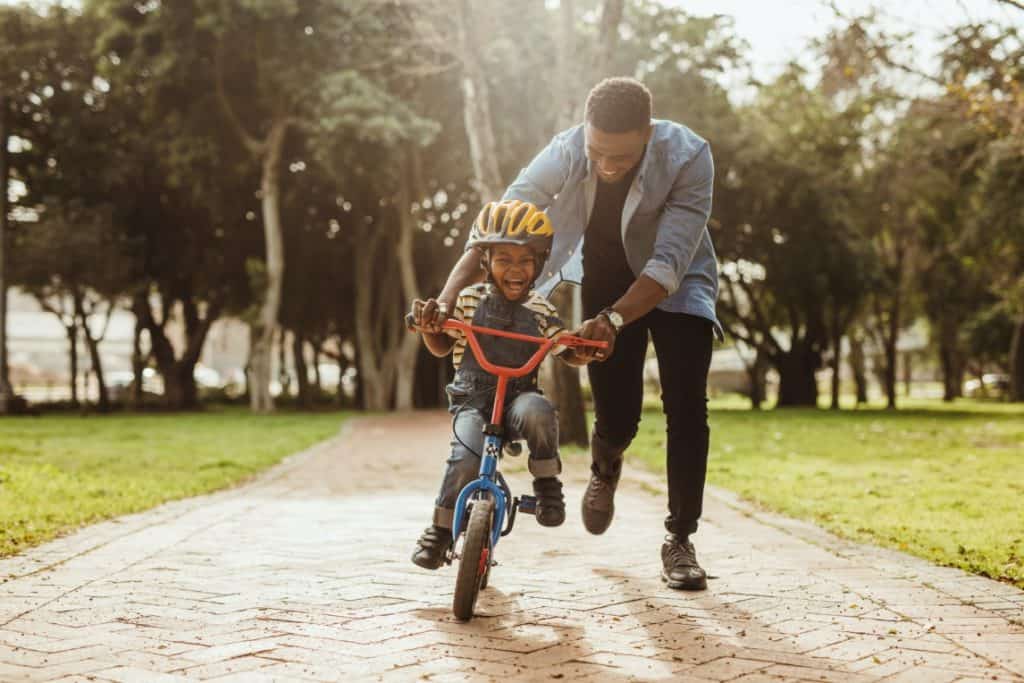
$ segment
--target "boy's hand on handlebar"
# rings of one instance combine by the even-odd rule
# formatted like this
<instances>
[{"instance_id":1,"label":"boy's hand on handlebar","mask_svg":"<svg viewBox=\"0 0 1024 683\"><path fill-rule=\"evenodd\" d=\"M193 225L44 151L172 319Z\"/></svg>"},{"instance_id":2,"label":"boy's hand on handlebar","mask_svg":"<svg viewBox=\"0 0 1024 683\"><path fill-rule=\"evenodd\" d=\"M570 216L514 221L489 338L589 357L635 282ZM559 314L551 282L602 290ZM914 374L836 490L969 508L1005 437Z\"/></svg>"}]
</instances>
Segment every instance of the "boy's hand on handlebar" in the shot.
<instances>
[{"instance_id":1,"label":"boy's hand on handlebar","mask_svg":"<svg viewBox=\"0 0 1024 683\"><path fill-rule=\"evenodd\" d=\"M415 327L424 332L438 334L443 332L442 324L450 315L447 303L438 301L434 298L430 298L425 301L417 299L412 302L411 314Z\"/></svg>"},{"instance_id":2,"label":"boy's hand on handlebar","mask_svg":"<svg viewBox=\"0 0 1024 683\"><path fill-rule=\"evenodd\" d=\"M610 357L614 350L615 341L617 334L615 329L604 316L598 316L584 322L573 334L582 338L607 342L608 347L604 349L589 347L579 347L573 350L576 356L582 361L588 363L595 360L601 362Z\"/></svg>"}]
</instances>

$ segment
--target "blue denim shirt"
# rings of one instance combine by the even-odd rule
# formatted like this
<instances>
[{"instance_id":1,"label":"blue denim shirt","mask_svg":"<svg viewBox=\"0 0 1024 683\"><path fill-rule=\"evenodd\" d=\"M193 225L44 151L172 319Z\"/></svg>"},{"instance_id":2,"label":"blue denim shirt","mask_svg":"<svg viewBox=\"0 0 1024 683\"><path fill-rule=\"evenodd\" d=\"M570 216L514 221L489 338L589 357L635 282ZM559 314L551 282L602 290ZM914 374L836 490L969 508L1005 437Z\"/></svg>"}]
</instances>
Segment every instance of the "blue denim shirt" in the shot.
<instances>
[{"instance_id":1,"label":"blue denim shirt","mask_svg":"<svg viewBox=\"0 0 1024 683\"><path fill-rule=\"evenodd\" d=\"M714 310L718 291L718 266L707 223L711 211L714 169L709 143L683 125L665 120L652 120L653 132L625 202L622 215L622 239L628 263L635 276L646 275L660 284L670 294L657 307L662 310L692 314L711 320L720 339L723 334ZM560 281L582 282L582 242L596 195L597 177L587 156L582 123L557 135L520 173L502 198L528 201L547 210L555 230L551 255L538 280L538 290L547 295Z\"/></svg>"}]
</instances>

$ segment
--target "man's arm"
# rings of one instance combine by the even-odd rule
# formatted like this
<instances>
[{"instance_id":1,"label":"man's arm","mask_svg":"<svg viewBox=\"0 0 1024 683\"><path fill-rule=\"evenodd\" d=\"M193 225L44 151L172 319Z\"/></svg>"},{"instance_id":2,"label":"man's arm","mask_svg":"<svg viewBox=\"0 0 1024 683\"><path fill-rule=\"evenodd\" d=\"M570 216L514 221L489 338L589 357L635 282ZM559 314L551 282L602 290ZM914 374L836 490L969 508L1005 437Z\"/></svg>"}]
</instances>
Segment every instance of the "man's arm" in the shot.
<instances>
[{"instance_id":1,"label":"man's arm","mask_svg":"<svg viewBox=\"0 0 1024 683\"><path fill-rule=\"evenodd\" d=\"M508 188L502 198L504 200L517 200L529 202L545 211L551 204L556 194L560 192L568 178L571 165L570 155L562 135L558 135L532 160L528 166L522 169L516 179Z\"/></svg>"},{"instance_id":2,"label":"man's arm","mask_svg":"<svg viewBox=\"0 0 1024 683\"><path fill-rule=\"evenodd\" d=\"M705 143L701 150L679 172L660 217L653 253L646 263L642 273L662 286L669 296L678 289L691 263L705 232L712 205L714 166L709 144Z\"/></svg>"},{"instance_id":3,"label":"man's arm","mask_svg":"<svg viewBox=\"0 0 1024 683\"><path fill-rule=\"evenodd\" d=\"M422 336L424 344L430 353L437 357L445 357L451 352L456 340L444 333L436 333L422 332Z\"/></svg>"}]
</instances>

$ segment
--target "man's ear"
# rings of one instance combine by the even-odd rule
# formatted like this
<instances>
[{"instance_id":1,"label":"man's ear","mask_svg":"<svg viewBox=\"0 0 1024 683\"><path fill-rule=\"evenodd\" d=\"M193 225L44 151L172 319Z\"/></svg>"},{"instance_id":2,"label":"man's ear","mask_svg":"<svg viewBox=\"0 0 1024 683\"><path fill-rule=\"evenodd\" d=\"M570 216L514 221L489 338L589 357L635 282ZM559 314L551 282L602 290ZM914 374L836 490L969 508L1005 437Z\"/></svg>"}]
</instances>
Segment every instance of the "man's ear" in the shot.
<instances>
[{"instance_id":1,"label":"man's ear","mask_svg":"<svg viewBox=\"0 0 1024 683\"><path fill-rule=\"evenodd\" d=\"M649 142L653 134L654 125L652 121L648 126L646 132L645 141L645 145Z\"/></svg>"}]
</instances>

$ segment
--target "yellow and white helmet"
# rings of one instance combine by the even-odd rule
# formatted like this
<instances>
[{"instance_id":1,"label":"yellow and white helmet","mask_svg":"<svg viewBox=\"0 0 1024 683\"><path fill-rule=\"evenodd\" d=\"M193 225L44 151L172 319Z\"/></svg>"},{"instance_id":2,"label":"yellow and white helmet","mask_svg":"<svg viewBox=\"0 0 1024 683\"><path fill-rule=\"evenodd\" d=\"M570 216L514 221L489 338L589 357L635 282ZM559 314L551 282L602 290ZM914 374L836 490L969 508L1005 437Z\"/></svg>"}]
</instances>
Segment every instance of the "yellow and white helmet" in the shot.
<instances>
[{"instance_id":1,"label":"yellow and white helmet","mask_svg":"<svg viewBox=\"0 0 1024 683\"><path fill-rule=\"evenodd\" d=\"M483 207L473 223L467 246L484 248L500 244L510 244L530 247L536 253L538 270L542 267L550 252L553 239L553 231L551 222L547 214L531 203L515 200L507 200L499 202L489 202Z\"/></svg>"}]
</instances>

